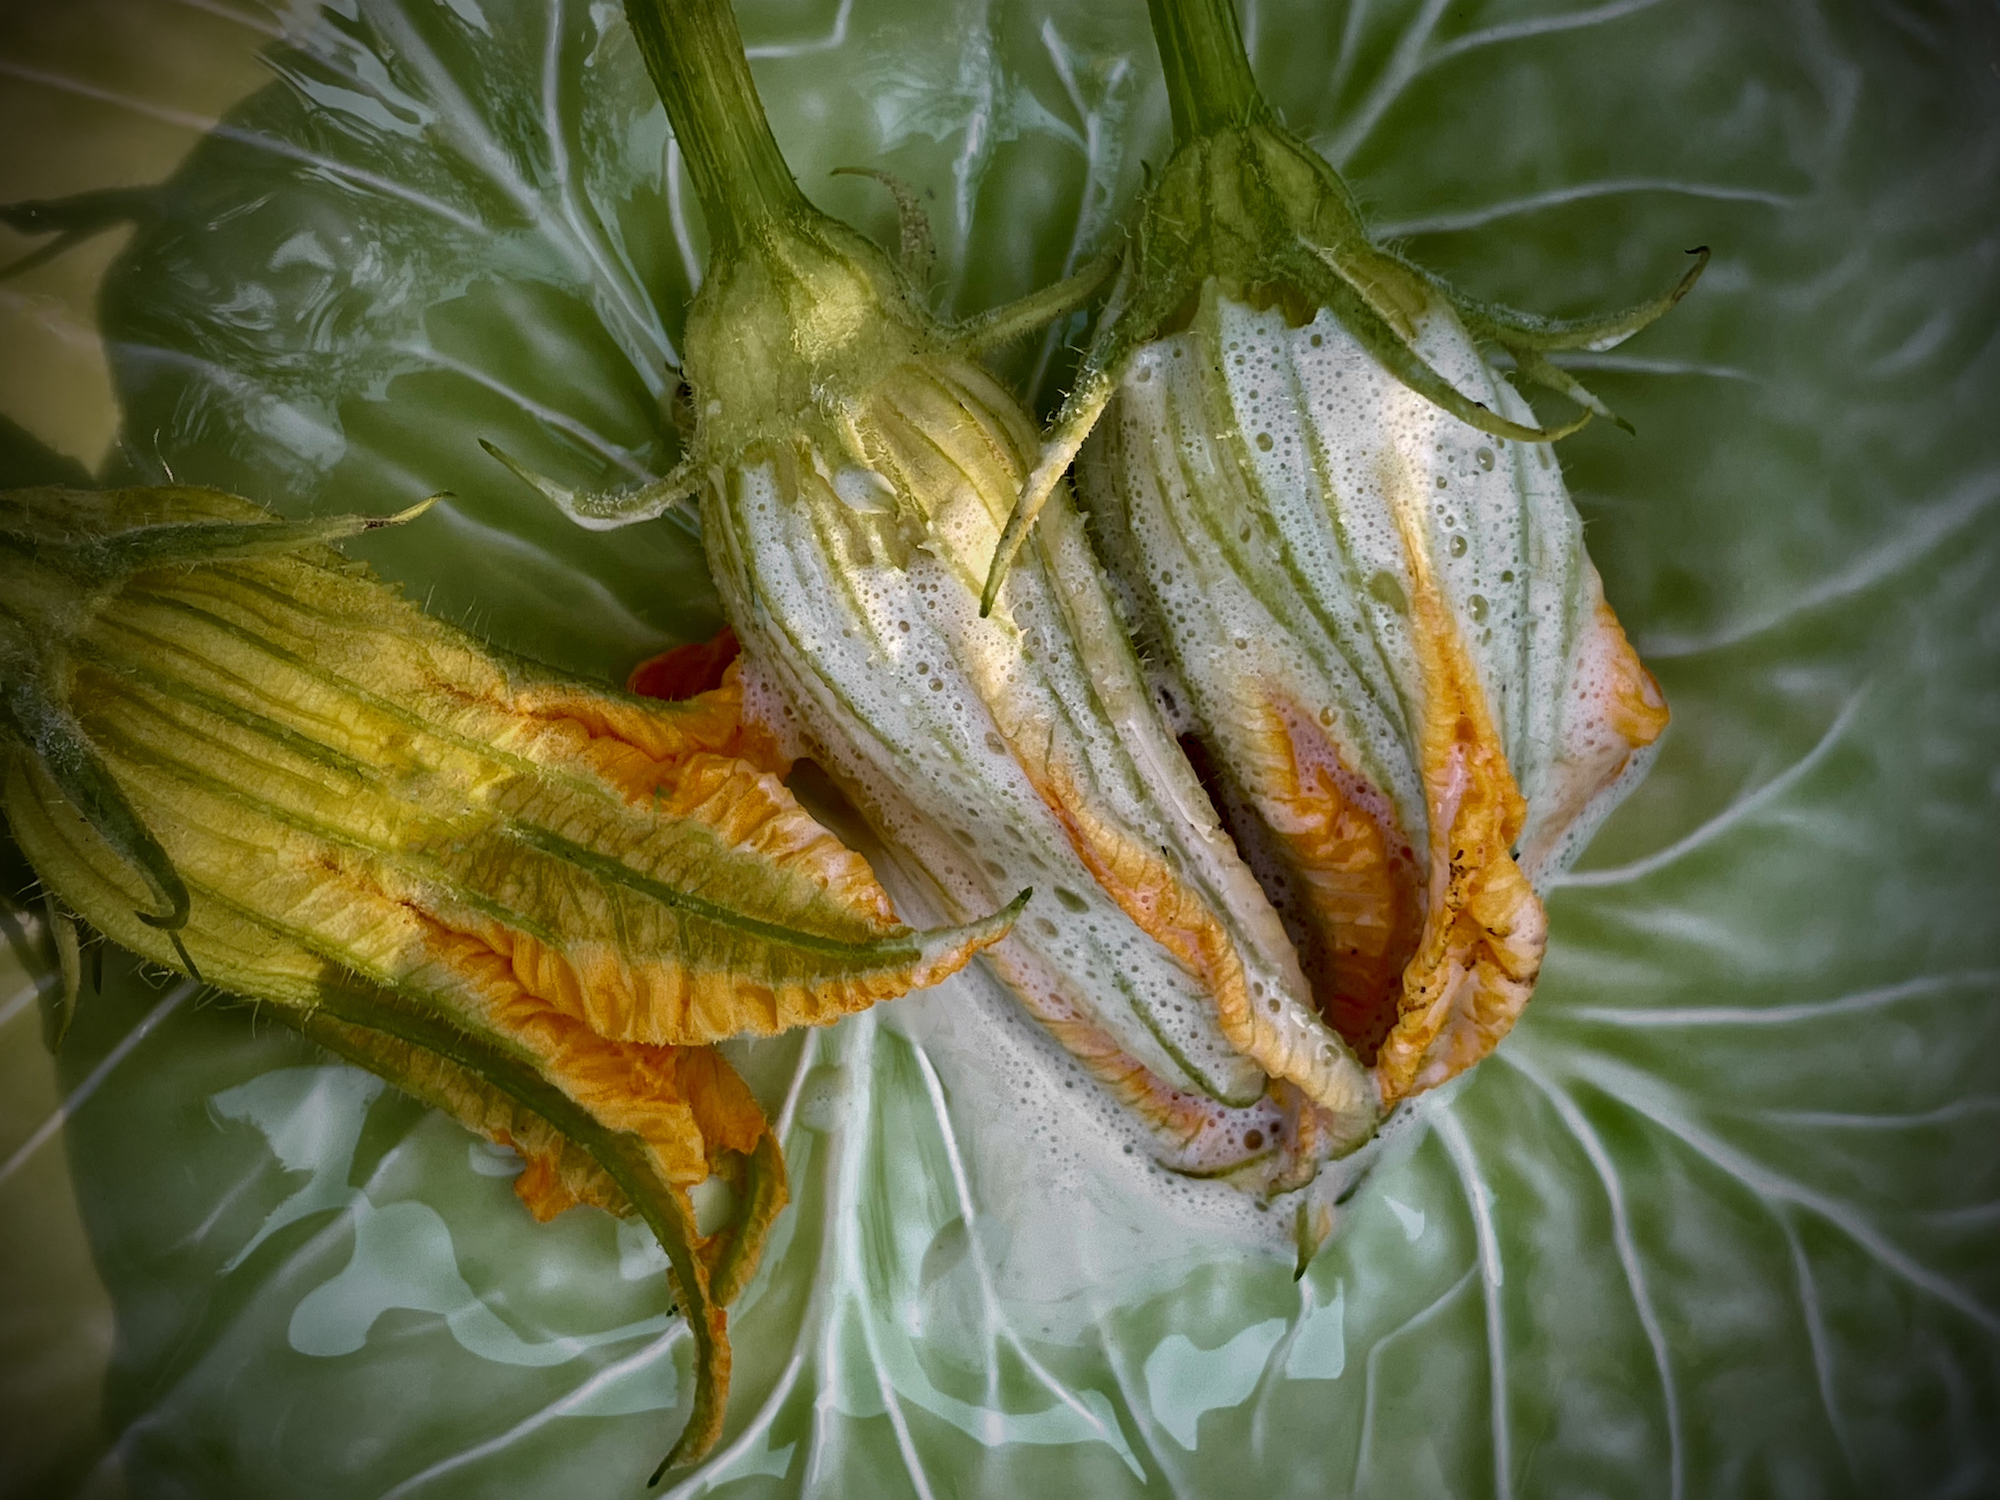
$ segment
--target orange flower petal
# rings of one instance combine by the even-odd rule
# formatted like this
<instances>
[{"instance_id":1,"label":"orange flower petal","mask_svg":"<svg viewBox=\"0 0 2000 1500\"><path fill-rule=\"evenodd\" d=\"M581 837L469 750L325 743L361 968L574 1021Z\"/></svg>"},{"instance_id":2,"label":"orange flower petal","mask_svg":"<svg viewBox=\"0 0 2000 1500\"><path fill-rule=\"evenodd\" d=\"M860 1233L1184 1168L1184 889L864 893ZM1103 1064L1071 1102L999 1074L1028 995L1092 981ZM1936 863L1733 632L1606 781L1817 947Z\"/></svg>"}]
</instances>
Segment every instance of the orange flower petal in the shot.
<instances>
[{"instance_id":1,"label":"orange flower petal","mask_svg":"<svg viewBox=\"0 0 2000 1500\"><path fill-rule=\"evenodd\" d=\"M1389 484L1410 565L1412 636L1425 687L1419 756L1431 822L1427 905L1422 936L1405 972L1398 1020L1378 1053L1375 1073L1385 1104L1434 1087L1483 1058L1511 1027L1532 991L1546 945L1546 914L1510 852L1527 813L1490 716L1485 694L1434 578L1408 485Z\"/></svg>"},{"instance_id":2,"label":"orange flower petal","mask_svg":"<svg viewBox=\"0 0 2000 1500\"><path fill-rule=\"evenodd\" d=\"M1228 827L1287 925L1322 1016L1367 1065L1397 1018L1402 970L1413 952L1421 922L1413 856L1389 800L1350 767L1337 744L1318 722L1273 686L1250 691L1235 740L1238 751L1225 776L1205 746L1191 736L1184 740Z\"/></svg>"}]
</instances>

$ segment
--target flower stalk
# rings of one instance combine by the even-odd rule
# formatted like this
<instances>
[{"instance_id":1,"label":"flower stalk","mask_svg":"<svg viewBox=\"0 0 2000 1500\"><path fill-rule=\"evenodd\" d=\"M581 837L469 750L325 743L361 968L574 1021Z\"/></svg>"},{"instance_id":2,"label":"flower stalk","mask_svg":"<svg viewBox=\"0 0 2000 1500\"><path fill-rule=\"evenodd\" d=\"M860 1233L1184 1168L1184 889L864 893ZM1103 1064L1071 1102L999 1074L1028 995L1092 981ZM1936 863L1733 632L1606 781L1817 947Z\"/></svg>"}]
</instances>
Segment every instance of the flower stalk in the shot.
<instances>
[{"instance_id":1,"label":"flower stalk","mask_svg":"<svg viewBox=\"0 0 2000 1500\"><path fill-rule=\"evenodd\" d=\"M731 10L713 3L630 4L626 13L643 60L672 121L691 124L675 133L705 217L714 256L726 257L772 220L797 219L811 210L783 158L758 97Z\"/></svg>"},{"instance_id":2,"label":"flower stalk","mask_svg":"<svg viewBox=\"0 0 2000 1500\"><path fill-rule=\"evenodd\" d=\"M1270 111L1252 75L1232 0L1198 0L1194 3L1171 5L1149 0L1151 20L1166 82L1175 145L1182 148L1209 134L1269 121Z\"/></svg>"}]
</instances>

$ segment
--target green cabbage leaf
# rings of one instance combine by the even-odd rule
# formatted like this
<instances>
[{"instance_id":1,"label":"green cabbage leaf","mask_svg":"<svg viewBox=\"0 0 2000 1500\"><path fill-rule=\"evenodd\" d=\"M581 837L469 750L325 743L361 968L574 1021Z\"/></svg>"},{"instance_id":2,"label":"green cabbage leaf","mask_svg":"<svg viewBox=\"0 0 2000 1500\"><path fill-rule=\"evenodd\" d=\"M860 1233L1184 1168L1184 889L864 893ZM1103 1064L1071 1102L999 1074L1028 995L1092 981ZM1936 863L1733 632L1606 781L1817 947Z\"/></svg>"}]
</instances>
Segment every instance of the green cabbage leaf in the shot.
<instances>
[{"instance_id":1,"label":"green cabbage leaf","mask_svg":"<svg viewBox=\"0 0 2000 1500\"><path fill-rule=\"evenodd\" d=\"M781 1128L797 1195L735 1315L737 1375L723 1444L661 1491L678 1495L1706 1496L1973 1495L2000 1489L2000 771L2000 30L1983 8L1802 0L1244 0L1252 58L1272 103L1350 177L1380 233L1475 295L1564 315L1630 303L1669 280L1692 245L1716 252L1696 293L1631 345L1574 360L1638 436L1596 423L1560 450L1605 586L1676 714L1655 770L1551 895L1551 959L1525 1020L1496 1055L1400 1130L1302 1276L1275 1229L1223 1189L1149 1172L1007 997L977 972L823 1031L734 1051ZM388 510L448 489L434 517L355 547L420 600L504 644L604 678L720 624L695 537L671 519L611 535L576 530L482 454L483 437L579 488L663 473L677 456L675 346L705 245L698 210L616 4L579 0L335 0L316 13L213 0L268 42L272 81L223 120L156 194L104 284L101 325L125 422L108 478L218 483L297 513ZM96 1468L144 1496L553 1496L638 1492L693 1385L648 1237L590 1211L538 1228L511 1197L509 1157L250 1015L111 962L59 1053L60 1112L0 1121L0 1218L72 1188L117 1319ZM1165 102L1140 0L742 0L739 11L777 134L812 198L892 243L893 202L843 166L881 167L917 189L938 238L937 307L964 316L1051 282L1107 243L1167 144ZM0 996L0 1047L34 1049L39 932L21 918ZM1044 412L1058 399L1083 325L1071 319L1001 362ZM16 1319L15 1366L55 1369L64 1355ZM72 1183L30 1169L59 1129Z\"/></svg>"}]
</instances>

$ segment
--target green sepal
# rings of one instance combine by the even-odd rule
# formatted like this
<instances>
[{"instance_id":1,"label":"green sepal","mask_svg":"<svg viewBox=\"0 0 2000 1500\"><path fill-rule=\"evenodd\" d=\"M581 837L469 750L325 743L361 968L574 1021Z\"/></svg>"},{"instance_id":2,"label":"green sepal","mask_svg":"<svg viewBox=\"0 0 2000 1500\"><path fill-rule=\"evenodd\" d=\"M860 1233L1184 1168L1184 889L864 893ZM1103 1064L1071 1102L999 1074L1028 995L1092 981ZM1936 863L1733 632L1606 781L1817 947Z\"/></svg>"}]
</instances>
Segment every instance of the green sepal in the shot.
<instances>
[{"instance_id":1,"label":"green sepal","mask_svg":"<svg viewBox=\"0 0 2000 1500\"><path fill-rule=\"evenodd\" d=\"M42 1016L45 1047L52 1054L59 1051L75 1016L81 989L81 951L76 921L61 905L54 892L45 894L44 903L51 943L57 960L57 984L44 987Z\"/></svg>"},{"instance_id":2,"label":"green sepal","mask_svg":"<svg viewBox=\"0 0 2000 1500\"><path fill-rule=\"evenodd\" d=\"M1696 262L1665 292L1647 301L1607 314L1567 319L1543 316L1476 299L1454 291L1429 273L1421 273L1450 298L1470 332L1509 348L1551 352L1571 350L1602 352L1614 347L1663 316L1691 291L1713 256L1708 246L1699 246L1687 252Z\"/></svg>"},{"instance_id":3,"label":"green sepal","mask_svg":"<svg viewBox=\"0 0 2000 1500\"><path fill-rule=\"evenodd\" d=\"M859 166L844 166L833 169L830 175L867 177L879 183L891 193L896 205L898 217L898 237L897 264L917 292L921 292L928 285L936 264L937 249L929 218L915 190L900 178L879 169Z\"/></svg>"},{"instance_id":4,"label":"green sepal","mask_svg":"<svg viewBox=\"0 0 2000 1500\"><path fill-rule=\"evenodd\" d=\"M685 459L666 476L632 488L585 492L564 487L543 476L485 438L479 440L482 449L579 526L589 530L609 530L653 519L676 510L684 511L691 525L697 523L692 499L704 469L691 458Z\"/></svg>"},{"instance_id":5,"label":"green sepal","mask_svg":"<svg viewBox=\"0 0 2000 1500\"><path fill-rule=\"evenodd\" d=\"M132 807L71 715L48 694L38 679L25 677L10 683L0 701L5 727L38 761L62 797L73 806L120 862L139 876L165 910L157 913L135 912L140 921L170 934L186 924L190 909L190 894L164 849Z\"/></svg>"},{"instance_id":6,"label":"green sepal","mask_svg":"<svg viewBox=\"0 0 2000 1500\"><path fill-rule=\"evenodd\" d=\"M100 588L152 567L192 565L294 553L315 545L325 545L372 530L405 523L420 516L446 496L432 495L405 510L386 516L344 515L297 522L280 520L207 520L141 525L104 535L78 535L64 544L51 545L46 538L22 532L0 531L0 537L16 545L32 547L36 562L86 588Z\"/></svg>"},{"instance_id":7,"label":"green sepal","mask_svg":"<svg viewBox=\"0 0 2000 1500\"><path fill-rule=\"evenodd\" d=\"M948 331L948 343L969 355L983 354L1040 329L1084 305L1117 272L1125 259L1122 243L1097 254L1071 275L1042 289L952 325Z\"/></svg>"}]
</instances>

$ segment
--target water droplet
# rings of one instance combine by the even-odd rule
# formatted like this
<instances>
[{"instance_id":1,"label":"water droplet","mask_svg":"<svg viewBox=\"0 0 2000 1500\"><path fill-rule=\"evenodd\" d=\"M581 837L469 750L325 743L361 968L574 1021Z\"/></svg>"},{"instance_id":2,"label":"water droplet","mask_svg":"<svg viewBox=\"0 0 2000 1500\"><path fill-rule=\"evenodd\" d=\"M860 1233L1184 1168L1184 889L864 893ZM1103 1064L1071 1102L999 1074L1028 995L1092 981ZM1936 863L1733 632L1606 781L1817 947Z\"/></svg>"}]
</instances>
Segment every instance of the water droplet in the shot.
<instances>
[{"instance_id":1,"label":"water droplet","mask_svg":"<svg viewBox=\"0 0 2000 1500\"><path fill-rule=\"evenodd\" d=\"M1448 550L1451 556L1455 558L1464 556L1468 549L1468 540L1462 533L1453 533L1450 538L1448 544Z\"/></svg>"},{"instance_id":2,"label":"water droplet","mask_svg":"<svg viewBox=\"0 0 2000 1500\"><path fill-rule=\"evenodd\" d=\"M1483 596L1475 594L1469 597L1467 604L1468 611L1475 623L1483 623L1487 618L1489 606L1487 601Z\"/></svg>"},{"instance_id":3,"label":"water droplet","mask_svg":"<svg viewBox=\"0 0 2000 1500\"><path fill-rule=\"evenodd\" d=\"M1255 442L1260 451L1269 452L1274 448L1274 442L1272 436L1267 432L1258 432L1255 437Z\"/></svg>"},{"instance_id":4,"label":"water droplet","mask_svg":"<svg viewBox=\"0 0 2000 1500\"><path fill-rule=\"evenodd\" d=\"M1476 450L1475 459L1481 470L1490 472L1495 467L1495 455L1491 448L1483 446Z\"/></svg>"},{"instance_id":5,"label":"water droplet","mask_svg":"<svg viewBox=\"0 0 2000 1500\"><path fill-rule=\"evenodd\" d=\"M1082 913L1088 910L1088 902L1081 896L1067 888L1057 887L1055 891L1056 899L1068 910L1075 913Z\"/></svg>"}]
</instances>

